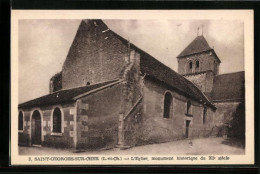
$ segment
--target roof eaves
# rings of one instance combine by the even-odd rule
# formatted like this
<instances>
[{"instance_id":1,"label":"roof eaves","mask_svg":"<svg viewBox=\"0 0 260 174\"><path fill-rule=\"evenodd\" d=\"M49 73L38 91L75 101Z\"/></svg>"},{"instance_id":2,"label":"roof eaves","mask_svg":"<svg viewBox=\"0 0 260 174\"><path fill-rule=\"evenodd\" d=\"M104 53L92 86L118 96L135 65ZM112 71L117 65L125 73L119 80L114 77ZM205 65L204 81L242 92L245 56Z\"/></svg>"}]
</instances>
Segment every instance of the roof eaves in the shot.
<instances>
[{"instance_id":1,"label":"roof eaves","mask_svg":"<svg viewBox=\"0 0 260 174\"><path fill-rule=\"evenodd\" d=\"M150 74L145 74L145 77L150 77L159 81L169 86L173 89L180 94L190 98L200 103L203 103L202 100L195 97L185 92L184 92L181 90L171 85L166 82L161 80L154 76ZM206 104L214 109L216 109L216 106L210 102L203 92L201 92L193 83L194 87L196 87L197 89L198 90L199 90L205 98L206 99L206 103L204 100L204 104L205 102Z\"/></svg>"},{"instance_id":2,"label":"roof eaves","mask_svg":"<svg viewBox=\"0 0 260 174\"><path fill-rule=\"evenodd\" d=\"M192 56L198 54L199 54L213 50L212 48L205 50L198 52L197 52L190 54L186 54L184 55L180 54L176 57L179 58L184 58L188 56Z\"/></svg>"},{"instance_id":3,"label":"roof eaves","mask_svg":"<svg viewBox=\"0 0 260 174\"><path fill-rule=\"evenodd\" d=\"M64 100L59 102L55 102L40 104L34 104L26 105L27 101L26 103L23 103L18 105L18 109L22 109L23 107L23 109L28 108L40 107L53 105L71 103L75 102L75 100L71 99L67 99L69 100ZM31 100L29 101L27 102L29 102L33 101Z\"/></svg>"},{"instance_id":4,"label":"roof eaves","mask_svg":"<svg viewBox=\"0 0 260 174\"><path fill-rule=\"evenodd\" d=\"M206 70L208 71L194 72L196 73L183 74L183 76L191 76L195 75L202 74L209 72L214 72L211 70Z\"/></svg>"},{"instance_id":5,"label":"roof eaves","mask_svg":"<svg viewBox=\"0 0 260 174\"><path fill-rule=\"evenodd\" d=\"M219 62L220 64L221 62L221 61L217 55L214 49L212 49L215 56Z\"/></svg>"},{"instance_id":6,"label":"roof eaves","mask_svg":"<svg viewBox=\"0 0 260 174\"><path fill-rule=\"evenodd\" d=\"M204 93L192 82L190 81L188 82L192 83L197 90L197 91L201 93L206 101L205 103L204 101L205 104L215 109L217 109L215 105L212 103L210 101Z\"/></svg>"},{"instance_id":7,"label":"roof eaves","mask_svg":"<svg viewBox=\"0 0 260 174\"><path fill-rule=\"evenodd\" d=\"M235 98L233 99L225 99L217 100L213 100L214 103L229 102L240 102L246 100L243 98Z\"/></svg>"}]
</instances>

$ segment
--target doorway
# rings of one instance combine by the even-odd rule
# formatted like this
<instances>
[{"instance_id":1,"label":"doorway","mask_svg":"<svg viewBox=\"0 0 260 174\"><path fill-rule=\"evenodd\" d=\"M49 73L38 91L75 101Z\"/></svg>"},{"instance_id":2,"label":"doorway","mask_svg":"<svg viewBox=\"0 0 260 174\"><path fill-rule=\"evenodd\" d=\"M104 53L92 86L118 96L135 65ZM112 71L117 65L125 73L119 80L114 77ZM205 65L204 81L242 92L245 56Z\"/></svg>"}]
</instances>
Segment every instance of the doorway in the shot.
<instances>
[{"instance_id":1,"label":"doorway","mask_svg":"<svg viewBox=\"0 0 260 174\"><path fill-rule=\"evenodd\" d=\"M41 129L41 116L39 112L40 111L35 110L37 111L34 111L32 116L31 123L31 144L34 145L41 145L41 132L42 134Z\"/></svg>"},{"instance_id":2,"label":"doorway","mask_svg":"<svg viewBox=\"0 0 260 174\"><path fill-rule=\"evenodd\" d=\"M189 132L190 120L186 120L186 126L185 137L188 138L189 136Z\"/></svg>"}]
</instances>

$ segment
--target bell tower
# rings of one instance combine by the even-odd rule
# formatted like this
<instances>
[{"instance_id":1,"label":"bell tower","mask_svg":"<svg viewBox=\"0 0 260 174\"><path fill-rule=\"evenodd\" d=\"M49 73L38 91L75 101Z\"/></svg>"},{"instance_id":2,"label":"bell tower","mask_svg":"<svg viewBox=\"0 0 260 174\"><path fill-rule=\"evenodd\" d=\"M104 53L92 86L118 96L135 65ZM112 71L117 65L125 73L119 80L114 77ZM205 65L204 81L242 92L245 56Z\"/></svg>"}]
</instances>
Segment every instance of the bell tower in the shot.
<instances>
[{"instance_id":1,"label":"bell tower","mask_svg":"<svg viewBox=\"0 0 260 174\"><path fill-rule=\"evenodd\" d=\"M195 38L177 57L178 61L178 73L182 75L186 78L191 81L203 92L207 93L212 91L214 75L215 76L219 74L219 66L221 62L214 50L209 45L203 35L200 35Z\"/></svg>"}]
</instances>

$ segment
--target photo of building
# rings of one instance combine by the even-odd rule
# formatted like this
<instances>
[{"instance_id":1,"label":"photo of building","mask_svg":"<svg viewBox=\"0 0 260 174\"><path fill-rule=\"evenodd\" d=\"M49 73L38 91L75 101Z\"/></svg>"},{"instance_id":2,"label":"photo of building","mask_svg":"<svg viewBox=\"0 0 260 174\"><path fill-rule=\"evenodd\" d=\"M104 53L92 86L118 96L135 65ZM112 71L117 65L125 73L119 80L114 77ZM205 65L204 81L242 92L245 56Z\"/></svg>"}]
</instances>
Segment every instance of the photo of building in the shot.
<instances>
[{"instance_id":1,"label":"photo of building","mask_svg":"<svg viewBox=\"0 0 260 174\"><path fill-rule=\"evenodd\" d=\"M237 138L245 142L245 71L220 74L219 70L222 60L209 44L203 34L198 34L190 44L176 57L178 66L177 72L149 54L149 50L143 50L138 47L112 30L101 19L86 19L81 21L64 63L60 72L53 75L49 81L49 94L24 102L20 103L18 107L19 114L17 118L18 122L18 146L29 146L63 148L76 152L92 149L111 149L115 148L124 149L151 144L155 144L187 139L188 140L205 137Z\"/></svg>"}]
</instances>

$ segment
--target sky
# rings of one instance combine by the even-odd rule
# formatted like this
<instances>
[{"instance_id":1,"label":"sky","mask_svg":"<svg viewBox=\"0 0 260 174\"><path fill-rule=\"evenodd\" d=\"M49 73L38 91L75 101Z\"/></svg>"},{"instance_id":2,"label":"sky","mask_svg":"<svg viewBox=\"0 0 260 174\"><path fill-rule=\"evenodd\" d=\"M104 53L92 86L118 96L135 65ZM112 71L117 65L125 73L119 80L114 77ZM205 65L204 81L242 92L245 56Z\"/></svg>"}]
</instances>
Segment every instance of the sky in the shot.
<instances>
[{"instance_id":1,"label":"sky","mask_svg":"<svg viewBox=\"0 0 260 174\"><path fill-rule=\"evenodd\" d=\"M187 47L190 42L195 39L198 34L201 35L203 25L203 35L209 44L215 51L222 63L220 65L220 74L235 72L244 70L244 31L243 22L238 20L103 20L109 28L125 38L163 63L177 72L178 66L176 56ZM30 19L26 20L19 20L18 56L19 62L19 103L21 103L49 93L49 80L55 73L60 72L69 50L75 36L81 20L47 20L43 19L41 20Z\"/></svg>"}]
</instances>

